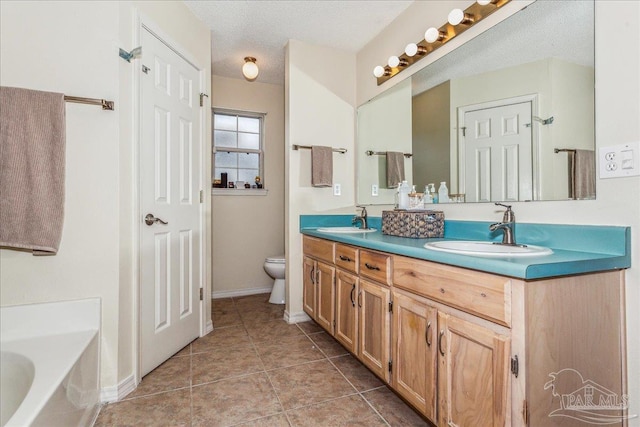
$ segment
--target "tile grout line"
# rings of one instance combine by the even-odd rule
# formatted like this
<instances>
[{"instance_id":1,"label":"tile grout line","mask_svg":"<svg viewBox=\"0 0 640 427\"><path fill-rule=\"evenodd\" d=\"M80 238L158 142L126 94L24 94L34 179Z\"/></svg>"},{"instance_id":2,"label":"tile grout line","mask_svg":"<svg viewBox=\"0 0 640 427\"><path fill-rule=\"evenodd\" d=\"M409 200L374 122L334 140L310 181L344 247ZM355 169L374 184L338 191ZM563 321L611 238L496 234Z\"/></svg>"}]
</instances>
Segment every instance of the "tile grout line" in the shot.
<instances>
[{"instance_id":1,"label":"tile grout line","mask_svg":"<svg viewBox=\"0 0 640 427\"><path fill-rule=\"evenodd\" d=\"M380 413L364 396L362 391L358 390L358 389L346 376L329 357L329 361L334 367L343 377L354 389L361 399L363 399L366 403L383 421L388 427L390 427L390 425L386 419ZM382 384L384 385L380 387L386 387L386 385ZM351 356L348 353L347 356ZM369 389L364 391L370 391Z\"/></svg>"}]
</instances>

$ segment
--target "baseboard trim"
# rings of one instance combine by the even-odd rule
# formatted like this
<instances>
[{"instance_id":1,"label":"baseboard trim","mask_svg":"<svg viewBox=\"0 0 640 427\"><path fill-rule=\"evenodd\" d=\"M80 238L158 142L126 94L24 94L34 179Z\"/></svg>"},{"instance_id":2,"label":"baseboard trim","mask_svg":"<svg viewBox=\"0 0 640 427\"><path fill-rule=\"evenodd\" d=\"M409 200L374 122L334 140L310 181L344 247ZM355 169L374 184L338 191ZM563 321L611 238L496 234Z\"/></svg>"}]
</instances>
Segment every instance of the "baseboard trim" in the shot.
<instances>
[{"instance_id":1,"label":"baseboard trim","mask_svg":"<svg viewBox=\"0 0 640 427\"><path fill-rule=\"evenodd\" d=\"M120 400L127 396L130 393L135 390L137 386L134 375L132 374L116 385L109 387L103 387L100 392L100 399L101 403L112 403Z\"/></svg>"},{"instance_id":2,"label":"baseboard trim","mask_svg":"<svg viewBox=\"0 0 640 427\"><path fill-rule=\"evenodd\" d=\"M287 323L291 324L304 322L312 320L305 312L290 313L286 309L284 315L284 319Z\"/></svg>"},{"instance_id":3,"label":"baseboard trim","mask_svg":"<svg viewBox=\"0 0 640 427\"><path fill-rule=\"evenodd\" d=\"M209 319L206 323L205 332L204 330L204 335L206 335L211 332L213 331L213 324L211 319Z\"/></svg>"},{"instance_id":4,"label":"baseboard trim","mask_svg":"<svg viewBox=\"0 0 640 427\"><path fill-rule=\"evenodd\" d=\"M222 291L213 291L211 295L212 299L216 299L245 296L257 294L270 293L272 289L272 286L267 287L242 289L238 290Z\"/></svg>"}]
</instances>

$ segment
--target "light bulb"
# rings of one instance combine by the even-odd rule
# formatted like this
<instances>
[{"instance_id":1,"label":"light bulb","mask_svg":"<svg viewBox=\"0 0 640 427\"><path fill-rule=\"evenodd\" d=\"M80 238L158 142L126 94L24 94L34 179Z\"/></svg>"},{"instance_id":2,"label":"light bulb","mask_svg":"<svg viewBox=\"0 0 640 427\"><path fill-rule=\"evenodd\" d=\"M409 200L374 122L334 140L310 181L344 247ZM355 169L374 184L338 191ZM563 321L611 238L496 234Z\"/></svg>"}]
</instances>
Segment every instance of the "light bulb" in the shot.
<instances>
[{"instance_id":1,"label":"light bulb","mask_svg":"<svg viewBox=\"0 0 640 427\"><path fill-rule=\"evenodd\" d=\"M245 57L245 63L242 68L242 72L244 76L247 80L252 81L256 79L259 73L259 69L256 63L256 59L252 57Z\"/></svg>"},{"instance_id":2,"label":"light bulb","mask_svg":"<svg viewBox=\"0 0 640 427\"><path fill-rule=\"evenodd\" d=\"M443 33L441 32L437 29L433 27L430 27L425 33L425 40L429 43L433 43L436 41L442 40L444 37L443 38Z\"/></svg>"},{"instance_id":3,"label":"light bulb","mask_svg":"<svg viewBox=\"0 0 640 427\"><path fill-rule=\"evenodd\" d=\"M477 3L482 6L483 6L487 5L491 3L491 0L477 0Z\"/></svg>"},{"instance_id":4,"label":"light bulb","mask_svg":"<svg viewBox=\"0 0 640 427\"><path fill-rule=\"evenodd\" d=\"M373 73L376 78L380 78L381 77L385 74L385 70L384 67L378 65L374 68Z\"/></svg>"},{"instance_id":5,"label":"light bulb","mask_svg":"<svg viewBox=\"0 0 640 427\"><path fill-rule=\"evenodd\" d=\"M405 49L405 54L410 57L412 57L416 55L418 51L418 47L417 44L413 43L411 43L407 45Z\"/></svg>"},{"instance_id":6,"label":"light bulb","mask_svg":"<svg viewBox=\"0 0 640 427\"><path fill-rule=\"evenodd\" d=\"M400 59L396 56L390 56L388 60L388 65L393 68L398 67L400 63Z\"/></svg>"},{"instance_id":7,"label":"light bulb","mask_svg":"<svg viewBox=\"0 0 640 427\"><path fill-rule=\"evenodd\" d=\"M448 20L449 24L455 26L461 23L468 24L473 22L472 16L464 12L460 9L453 9L448 16Z\"/></svg>"}]
</instances>

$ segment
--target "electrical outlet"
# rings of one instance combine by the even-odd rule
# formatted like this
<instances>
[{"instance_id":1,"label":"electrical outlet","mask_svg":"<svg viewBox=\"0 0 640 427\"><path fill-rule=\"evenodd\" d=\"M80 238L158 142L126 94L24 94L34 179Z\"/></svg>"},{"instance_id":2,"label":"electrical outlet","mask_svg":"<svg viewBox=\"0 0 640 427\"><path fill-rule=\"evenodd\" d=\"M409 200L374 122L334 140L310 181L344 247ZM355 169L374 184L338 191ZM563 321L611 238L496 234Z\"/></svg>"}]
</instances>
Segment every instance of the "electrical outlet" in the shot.
<instances>
[{"instance_id":1,"label":"electrical outlet","mask_svg":"<svg viewBox=\"0 0 640 427\"><path fill-rule=\"evenodd\" d=\"M333 195L336 196L340 196L341 194L341 185L337 183L335 184L333 184Z\"/></svg>"},{"instance_id":2,"label":"electrical outlet","mask_svg":"<svg viewBox=\"0 0 640 427\"><path fill-rule=\"evenodd\" d=\"M371 196L377 197L379 194L379 188L377 184L373 184L371 187Z\"/></svg>"},{"instance_id":3,"label":"electrical outlet","mask_svg":"<svg viewBox=\"0 0 640 427\"><path fill-rule=\"evenodd\" d=\"M615 146L603 147L599 148L599 174L600 178L611 178L633 176L640 175L640 141Z\"/></svg>"}]
</instances>

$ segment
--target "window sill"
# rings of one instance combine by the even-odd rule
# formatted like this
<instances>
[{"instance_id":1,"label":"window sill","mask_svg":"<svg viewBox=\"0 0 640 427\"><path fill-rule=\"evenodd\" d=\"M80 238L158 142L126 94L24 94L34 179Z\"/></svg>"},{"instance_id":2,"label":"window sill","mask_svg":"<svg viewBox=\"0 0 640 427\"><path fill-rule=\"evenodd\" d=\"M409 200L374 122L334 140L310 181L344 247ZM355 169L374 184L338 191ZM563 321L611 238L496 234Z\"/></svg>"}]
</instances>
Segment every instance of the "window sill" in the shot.
<instances>
[{"instance_id":1,"label":"window sill","mask_svg":"<svg viewBox=\"0 0 640 427\"><path fill-rule=\"evenodd\" d=\"M266 196L268 192L268 189L234 189L216 188L212 188L211 193L214 196Z\"/></svg>"}]
</instances>

